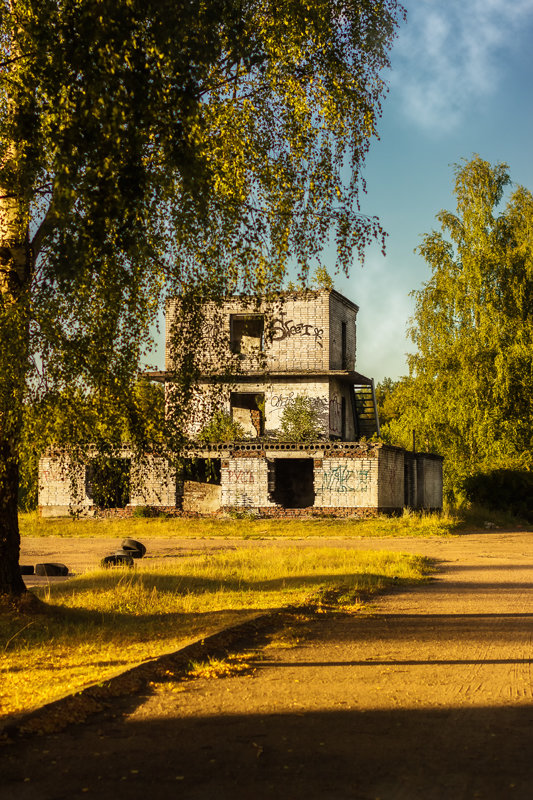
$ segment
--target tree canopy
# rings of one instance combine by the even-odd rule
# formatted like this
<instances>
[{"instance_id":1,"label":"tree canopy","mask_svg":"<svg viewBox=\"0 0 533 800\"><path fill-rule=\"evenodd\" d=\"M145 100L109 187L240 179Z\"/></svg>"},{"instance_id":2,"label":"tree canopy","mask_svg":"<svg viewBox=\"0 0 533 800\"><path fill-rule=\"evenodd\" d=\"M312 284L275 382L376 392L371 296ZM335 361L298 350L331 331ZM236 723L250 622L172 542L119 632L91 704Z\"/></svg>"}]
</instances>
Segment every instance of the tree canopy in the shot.
<instances>
[{"instance_id":1,"label":"tree canopy","mask_svg":"<svg viewBox=\"0 0 533 800\"><path fill-rule=\"evenodd\" d=\"M16 516L19 452L26 403L52 396L98 395L124 403L163 298L192 290L193 301L231 291L270 292L281 286L290 258L296 263L302 278L332 235L336 241L339 267L347 269L355 252L362 257L368 241L384 234L377 219L360 213L361 168L380 115L384 90L382 74L403 8L393 0L112 0L0 0L0 564L0 594L24 591L18 572L18 532ZM67 435L73 440L80 435L74 417Z\"/></svg>"},{"instance_id":2,"label":"tree canopy","mask_svg":"<svg viewBox=\"0 0 533 800\"><path fill-rule=\"evenodd\" d=\"M506 468L530 470L533 463L533 195L525 187L513 186L504 208L500 208L506 188L512 187L506 164L492 165L478 156L455 167L455 192L457 199L457 214L442 210L437 217L442 229L425 235L419 249L433 274L423 288L415 293L416 307L410 335L418 350L409 358L410 376L389 389L388 408L394 411L384 433L408 447L414 429L419 446L444 454L447 486L451 495L460 493L466 477L482 471Z\"/></svg>"}]
</instances>

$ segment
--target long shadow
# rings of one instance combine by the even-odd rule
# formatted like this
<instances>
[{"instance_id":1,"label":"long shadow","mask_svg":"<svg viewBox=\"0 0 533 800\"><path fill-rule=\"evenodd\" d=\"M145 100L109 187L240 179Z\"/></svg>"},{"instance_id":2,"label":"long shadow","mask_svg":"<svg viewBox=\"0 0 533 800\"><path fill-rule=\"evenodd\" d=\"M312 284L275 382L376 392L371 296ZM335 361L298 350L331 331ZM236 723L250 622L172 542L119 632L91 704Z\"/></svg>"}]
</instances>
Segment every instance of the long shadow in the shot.
<instances>
[{"instance_id":1,"label":"long shadow","mask_svg":"<svg viewBox=\"0 0 533 800\"><path fill-rule=\"evenodd\" d=\"M314 711L287 713L229 713L181 716L179 702L161 711L159 718L128 721L128 705L117 706L115 719L101 718L88 725L36 742L16 742L0 754L4 799L9 800L59 800L98 796L99 800L136 800L178 798L186 800L356 800L471 800L480 797L490 800L531 800L533 785L533 763L529 744L533 713L532 706L430 710Z\"/></svg>"}]
</instances>

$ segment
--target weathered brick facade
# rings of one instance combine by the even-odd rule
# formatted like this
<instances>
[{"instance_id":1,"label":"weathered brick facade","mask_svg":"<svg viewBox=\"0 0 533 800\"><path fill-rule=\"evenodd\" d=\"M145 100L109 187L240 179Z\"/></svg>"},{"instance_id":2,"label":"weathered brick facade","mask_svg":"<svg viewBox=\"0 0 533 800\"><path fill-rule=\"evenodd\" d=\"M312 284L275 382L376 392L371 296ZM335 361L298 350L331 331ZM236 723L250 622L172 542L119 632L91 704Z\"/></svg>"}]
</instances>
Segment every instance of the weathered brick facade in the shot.
<instances>
[{"instance_id":1,"label":"weathered brick facade","mask_svg":"<svg viewBox=\"0 0 533 800\"><path fill-rule=\"evenodd\" d=\"M218 307L207 305L197 340L203 371L187 426L190 445L179 457L184 471L180 473L164 459L150 454L138 459L126 447L117 455L129 468L128 507L148 506L192 513L216 513L244 510L267 515L311 513L366 516L382 512L395 512L406 506L429 509L442 507L442 459L438 456L412 453L371 440L379 431L372 380L355 372L357 306L333 290L282 294L273 305L234 297ZM40 504L43 514L65 513L68 509L83 513L93 513L97 492L91 488L91 465L78 464L73 471L58 455L48 454L40 461ZM310 398L318 420L317 441L285 443L278 438L284 409L297 397ZM244 430L246 441L198 445L197 436L218 408L227 412ZM178 319L176 302L167 306L165 372L149 373L153 379L165 382L168 404L173 402L171 341ZM196 470L203 465L203 474L186 474L188 465Z\"/></svg>"}]
</instances>

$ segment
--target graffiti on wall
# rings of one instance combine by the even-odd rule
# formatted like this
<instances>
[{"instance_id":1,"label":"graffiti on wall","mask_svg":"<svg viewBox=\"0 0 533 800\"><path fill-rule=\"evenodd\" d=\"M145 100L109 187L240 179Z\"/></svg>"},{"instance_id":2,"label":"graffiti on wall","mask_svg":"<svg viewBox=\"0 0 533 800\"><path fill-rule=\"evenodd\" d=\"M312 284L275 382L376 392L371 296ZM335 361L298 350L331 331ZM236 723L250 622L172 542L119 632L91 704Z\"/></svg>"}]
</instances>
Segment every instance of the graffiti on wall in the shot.
<instances>
[{"instance_id":1,"label":"graffiti on wall","mask_svg":"<svg viewBox=\"0 0 533 800\"><path fill-rule=\"evenodd\" d=\"M323 348L323 329L317 327L313 324L300 322L295 324L294 321L285 319L287 315L286 312L280 312L280 316L274 319L272 324L271 335L272 341L281 341L294 336L313 337L316 345Z\"/></svg>"},{"instance_id":2,"label":"graffiti on wall","mask_svg":"<svg viewBox=\"0 0 533 800\"><path fill-rule=\"evenodd\" d=\"M344 494L342 493L356 492L365 493L370 490L370 469L351 470L346 466L339 465L323 472L323 481L322 490L329 491Z\"/></svg>"},{"instance_id":3,"label":"graffiti on wall","mask_svg":"<svg viewBox=\"0 0 533 800\"><path fill-rule=\"evenodd\" d=\"M296 398L297 394L293 391L286 393L282 393L272 396L270 400L270 405L275 409L283 409L292 403ZM327 410L327 398L323 397L311 397L313 398L308 398L311 402L312 407L319 413L322 413Z\"/></svg>"},{"instance_id":4,"label":"graffiti on wall","mask_svg":"<svg viewBox=\"0 0 533 800\"><path fill-rule=\"evenodd\" d=\"M243 483L254 484L255 480L254 474L249 470L235 470L229 469L227 474L228 476L228 482Z\"/></svg>"}]
</instances>

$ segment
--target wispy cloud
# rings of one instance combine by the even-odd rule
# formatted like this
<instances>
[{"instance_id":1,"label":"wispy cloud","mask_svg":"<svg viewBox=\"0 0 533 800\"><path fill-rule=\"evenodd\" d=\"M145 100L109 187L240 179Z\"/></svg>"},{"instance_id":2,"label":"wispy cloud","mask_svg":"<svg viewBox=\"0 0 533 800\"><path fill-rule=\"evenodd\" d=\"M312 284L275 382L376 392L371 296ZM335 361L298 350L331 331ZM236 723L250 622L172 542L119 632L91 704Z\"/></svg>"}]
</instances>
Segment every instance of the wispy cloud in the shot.
<instances>
[{"instance_id":1,"label":"wispy cloud","mask_svg":"<svg viewBox=\"0 0 533 800\"><path fill-rule=\"evenodd\" d=\"M403 26L393 52L393 69L390 76L390 83L396 95L401 97L405 113L420 125L429 129L452 129L460 123L464 112L480 97L490 95L502 78L501 56L515 47L525 27L533 24L533 0L404 0L408 13L408 24Z\"/></svg>"}]
</instances>

